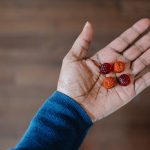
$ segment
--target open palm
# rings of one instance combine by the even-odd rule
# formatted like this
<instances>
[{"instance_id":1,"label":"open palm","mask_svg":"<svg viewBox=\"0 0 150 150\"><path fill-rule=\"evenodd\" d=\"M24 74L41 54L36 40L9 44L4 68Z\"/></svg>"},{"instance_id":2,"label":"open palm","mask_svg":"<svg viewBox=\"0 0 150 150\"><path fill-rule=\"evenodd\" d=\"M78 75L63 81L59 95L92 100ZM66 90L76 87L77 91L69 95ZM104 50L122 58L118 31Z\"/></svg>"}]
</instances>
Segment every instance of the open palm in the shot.
<instances>
[{"instance_id":1,"label":"open palm","mask_svg":"<svg viewBox=\"0 0 150 150\"><path fill-rule=\"evenodd\" d=\"M84 108L91 118L93 122L102 118L108 115L127 103L132 100L135 96L141 92L150 85L150 72L148 72L139 76L139 75L150 63L150 34L148 31L150 24L150 19L142 19L136 23L108 45L101 50L98 51L93 57L87 58L88 49L93 36L93 29L90 23L87 23L71 49L64 59L62 67L58 84L57 90L71 97L75 100ZM123 73L130 74L131 78L131 83L127 86L123 86L117 85L111 89L106 89L102 86L102 82L105 76L119 76L119 73L115 74L113 73L103 76L99 71L99 67L103 62L112 63L116 61L116 60L120 60L126 62L126 68Z\"/></svg>"}]
</instances>

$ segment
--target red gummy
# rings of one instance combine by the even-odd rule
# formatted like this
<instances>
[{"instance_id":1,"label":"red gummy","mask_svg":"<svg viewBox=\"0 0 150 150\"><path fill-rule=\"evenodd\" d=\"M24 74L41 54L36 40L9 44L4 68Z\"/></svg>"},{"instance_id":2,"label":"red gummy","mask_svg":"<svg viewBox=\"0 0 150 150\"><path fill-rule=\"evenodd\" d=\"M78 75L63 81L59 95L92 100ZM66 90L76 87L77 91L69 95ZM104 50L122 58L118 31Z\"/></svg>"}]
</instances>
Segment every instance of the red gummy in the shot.
<instances>
[{"instance_id":1,"label":"red gummy","mask_svg":"<svg viewBox=\"0 0 150 150\"><path fill-rule=\"evenodd\" d=\"M129 85L131 81L129 75L125 74L124 74L120 75L120 77L118 79L118 81L121 86L125 86Z\"/></svg>"},{"instance_id":2,"label":"red gummy","mask_svg":"<svg viewBox=\"0 0 150 150\"><path fill-rule=\"evenodd\" d=\"M102 74L106 74L110 73L113 69L113 66L112 65L108 63L105 63L101 65L100 68L100 73Z\"/></svg>"}]
</instances>

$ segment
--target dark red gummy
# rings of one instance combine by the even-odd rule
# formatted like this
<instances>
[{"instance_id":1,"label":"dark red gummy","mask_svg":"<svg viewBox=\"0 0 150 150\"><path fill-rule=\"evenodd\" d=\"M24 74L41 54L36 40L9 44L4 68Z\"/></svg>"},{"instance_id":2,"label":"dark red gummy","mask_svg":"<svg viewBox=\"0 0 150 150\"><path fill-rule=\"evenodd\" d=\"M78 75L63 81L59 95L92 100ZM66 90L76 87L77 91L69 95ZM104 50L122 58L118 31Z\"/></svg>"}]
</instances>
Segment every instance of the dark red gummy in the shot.
<instances>
[{"instance_id":1,"label":"dark red gummy","mask_svg":"<svg viewBox=\"0 0 150 150\"><path fill-rule=\"evenodd\" d=\"M100 73L103 74L107 74L111 72L113 68L113 66L112 65L108 63L105 63L101 65L100 68Z\"/></svg>"},{"instance_id":2,"label":"dark red gummy","mask_svg":"<svg viewBox=\"0 0 150 150\"><path fill-rule=\"evenodd\" d=\"M124 74L120 75L120 77L118 78L118 82L121 86L125 86L129 85L131 81L129 75L125 74Z\"/></svg>"}]
</instances>

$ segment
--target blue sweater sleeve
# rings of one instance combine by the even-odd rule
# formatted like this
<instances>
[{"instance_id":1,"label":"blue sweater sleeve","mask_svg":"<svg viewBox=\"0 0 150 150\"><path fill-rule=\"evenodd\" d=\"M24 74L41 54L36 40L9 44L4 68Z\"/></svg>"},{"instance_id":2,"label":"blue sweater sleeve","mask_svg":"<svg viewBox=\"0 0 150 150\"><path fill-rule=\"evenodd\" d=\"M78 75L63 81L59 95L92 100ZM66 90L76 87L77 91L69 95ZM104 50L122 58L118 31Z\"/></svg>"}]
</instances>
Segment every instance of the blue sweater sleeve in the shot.
<instances>
[{"instance_id":1,"label":"blue sweater sleeve","mask_svg":"<svg viewBox=\"0 0 150 150\"><path fill-rule=\"evenodd\" d=\"M88 130L91 126L92 122L88 115L78 103L68 96L60 92L56 91L46 100L46 101L33 118L27 130L24 135L19 142L15 148L11 150L77 150L80 146Z\"/></svg>"}]
</instances>

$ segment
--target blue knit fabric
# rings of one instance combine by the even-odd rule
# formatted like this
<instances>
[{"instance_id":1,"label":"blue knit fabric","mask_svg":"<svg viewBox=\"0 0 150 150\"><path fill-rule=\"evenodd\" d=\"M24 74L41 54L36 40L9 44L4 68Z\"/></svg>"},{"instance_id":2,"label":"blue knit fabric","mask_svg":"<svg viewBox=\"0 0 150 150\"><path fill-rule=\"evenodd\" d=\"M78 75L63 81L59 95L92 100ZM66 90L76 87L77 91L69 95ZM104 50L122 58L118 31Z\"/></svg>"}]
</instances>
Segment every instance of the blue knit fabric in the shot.
<instances>
[{"instance_id":1,"label":"blue knit fabric","mask_svg":"<svg viewBox=\"0 0 150 150\"><path fill-rule=\"evenodd\" d=\"M71 98L68 96L60 92L56 91L55 91L52 96L47 99L46 101L33 118L27 130L22 138L15 148L11 150L75 150L79 149L80 146L88 130L91 126L92 125L92 121L91 120L87 114L80 105Z\"/></svg>"}]
</instances>

